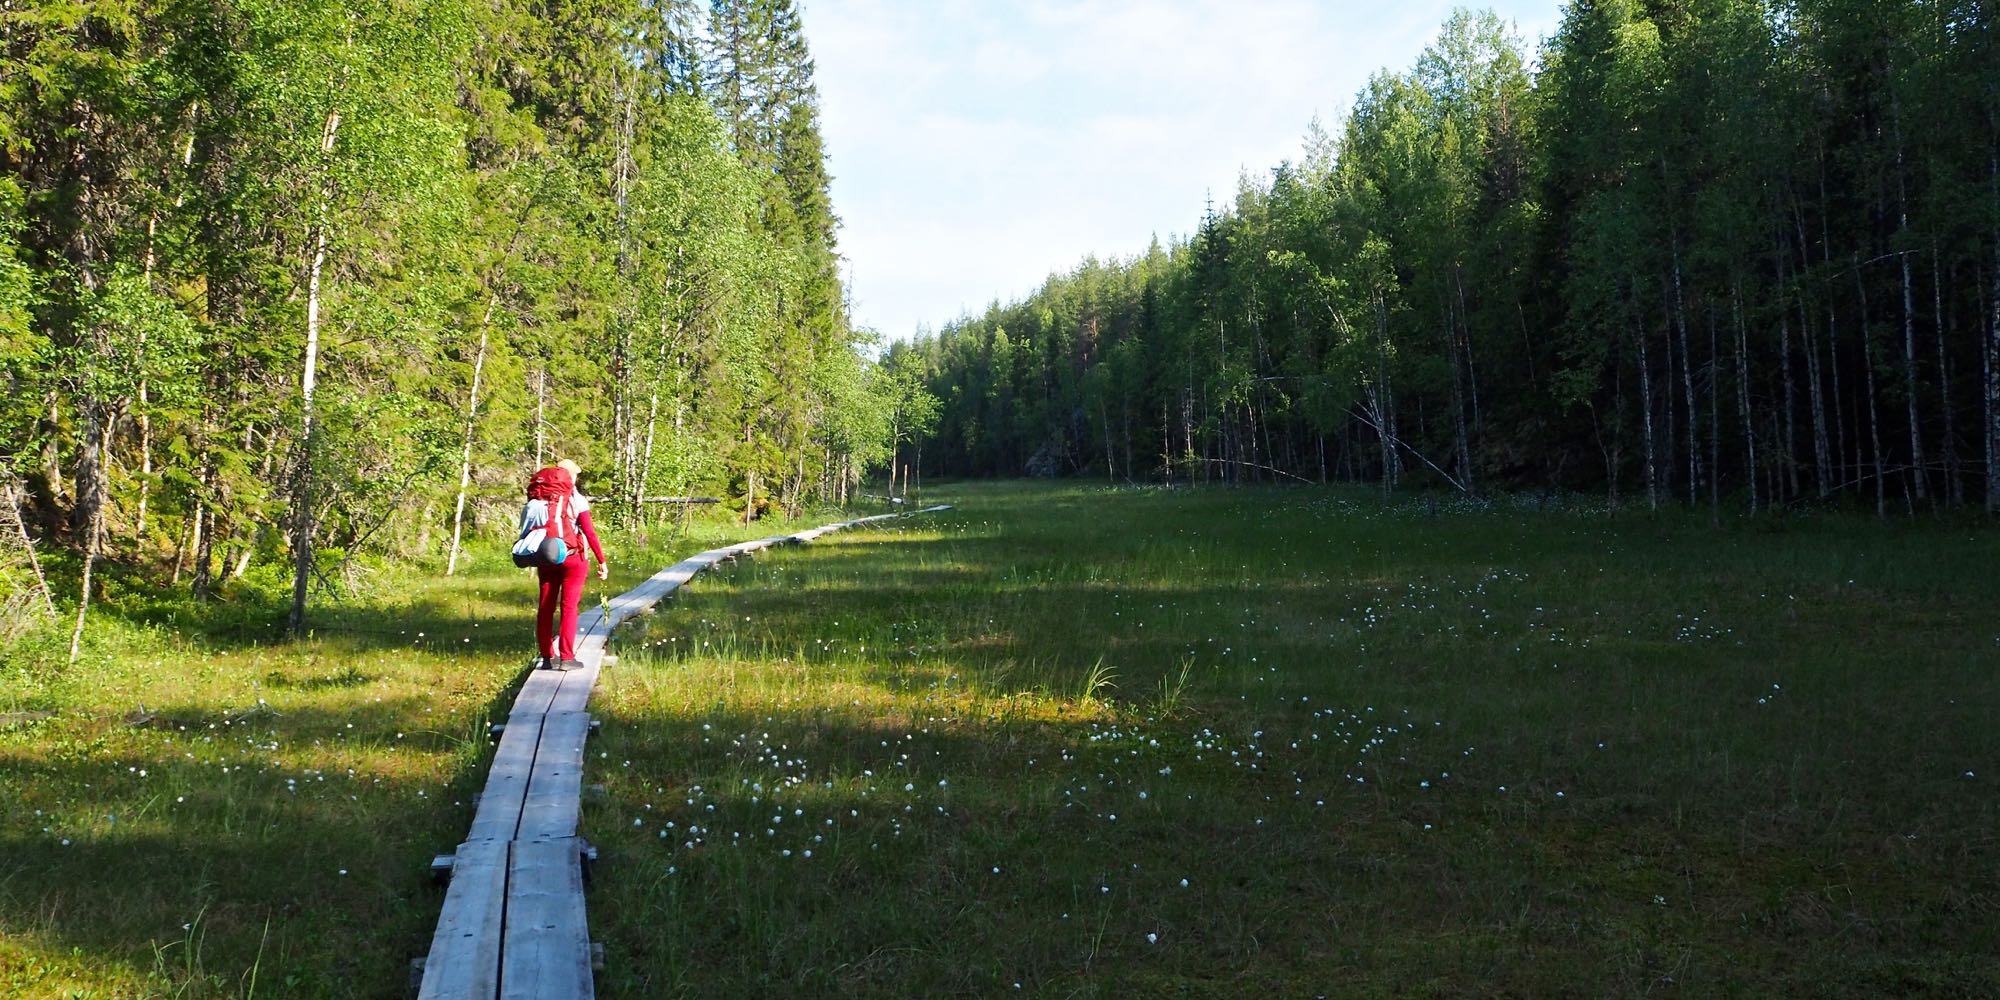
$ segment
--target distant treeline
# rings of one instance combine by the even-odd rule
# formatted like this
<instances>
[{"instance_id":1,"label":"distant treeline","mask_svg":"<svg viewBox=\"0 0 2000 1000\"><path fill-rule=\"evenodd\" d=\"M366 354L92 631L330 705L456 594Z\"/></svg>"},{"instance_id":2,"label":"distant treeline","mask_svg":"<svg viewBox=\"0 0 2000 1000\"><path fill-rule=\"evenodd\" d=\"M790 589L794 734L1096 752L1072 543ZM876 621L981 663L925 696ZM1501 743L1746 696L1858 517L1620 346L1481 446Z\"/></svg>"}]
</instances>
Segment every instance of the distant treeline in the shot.
<instances>
[{"instance_id":1,"label":"distant treeline","mask_svg":"<svg viewBox=\"0 0 2000 1000\"><path fill-rule=\"evenodd\" d=\"M644 494L719 490L757 506L841 495L886 449L890 407L844 311L811 61L794 0L94 0L0 5L0 475L41 545L71 548L86 570L101 551L133 571L207 592L251 564L282 564L295 578L294 624L321 559L371 552L457 554L481 493L515 502L529 468L571 455L614 521ZM0 595L19 580L20 532L0 539Z\"/></svg>"},{"instance_id":2,"label":"distant treeline","mask_svg":"<svg viewBox=\"0 0 2000 1000\"><path fill-rule=\"evenodd\" d=\"M1305 155L1241 186L1232 205L1205 213L1191 237L1126 261L1087 261L1026 298L919 338L896 362L924 374L942 409L921 463L933 475L1093 474L1119 480L1353 479L1474 490L1501 487L1597 489L1625 499L1762 507L1855 498L1885 512L1973 502L2000 510L1994 451L2000 430L2000 42L1991 0L1576 0L1532 66L1522 43L1492 14L1456 14L1411 71L1375 75L1336 131L1313 130Z\"/></svg>"}]
</instances>

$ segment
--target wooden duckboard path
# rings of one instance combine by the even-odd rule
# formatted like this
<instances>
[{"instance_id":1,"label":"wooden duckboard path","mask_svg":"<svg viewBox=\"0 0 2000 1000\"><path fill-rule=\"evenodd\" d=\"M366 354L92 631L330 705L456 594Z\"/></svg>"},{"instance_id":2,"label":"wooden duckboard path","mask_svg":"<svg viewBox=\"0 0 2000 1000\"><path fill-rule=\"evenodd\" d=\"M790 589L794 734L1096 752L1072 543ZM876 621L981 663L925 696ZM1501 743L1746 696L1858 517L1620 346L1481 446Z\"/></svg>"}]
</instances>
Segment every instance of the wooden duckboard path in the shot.
<instances>
[{"instance_id":1,"label":"wooden duckboard path","mask_svg":"<svg viewBox=\"0 0 2000 1000\"><path fill-rule=\"evenodd\" d=\"M419 1000L577 1000L594 997L593 963L584 905L582 862L587 846L578 835L585 741L591 728L586 703L604 664L605 647L613 628L648 609L708 568L774 545L804 543L845 528L951 509L948 504L918 510L865 517L706 551L677 563L579 618L576 654L583 667L568 671L530 669L507 719L467 837L451 858L450 881L419 985Z\"/></svg>"}]
</instances>

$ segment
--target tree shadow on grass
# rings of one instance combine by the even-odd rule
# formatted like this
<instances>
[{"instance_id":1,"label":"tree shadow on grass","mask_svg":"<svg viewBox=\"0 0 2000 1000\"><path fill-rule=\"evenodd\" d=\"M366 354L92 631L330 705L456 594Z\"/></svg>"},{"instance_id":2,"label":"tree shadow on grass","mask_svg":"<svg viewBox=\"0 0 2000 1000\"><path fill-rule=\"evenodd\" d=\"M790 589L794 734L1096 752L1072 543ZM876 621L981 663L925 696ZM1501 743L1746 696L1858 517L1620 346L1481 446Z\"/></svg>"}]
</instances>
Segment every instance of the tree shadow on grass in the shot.
<instances>
[{"instance_id":1,"label":"tree shadow on grass","mask_svg":"<svg viewBox=\"0 0 2000 1000\"><path fill-rule=\"evenodd\" d=\"M204 704L164 704L137 728L119 721L66 718L44 722L35 739L0 753L0 793L13 802L0 824L0 927L14 943L0 947L0 984L10 963L52 968L79 961L78 976L101 974L112 992L136 988L119 967L163 975L152 987L167 993L194 983L188 996L237 995L254 965L264 994L336 997L401 995L408 959L425 954L443 896L428 883L428 860L462 840L491 759L484 721L505 714L519 678L483 707L450 720L424 714L421 696L275 709L261 703L224 709ZM438 753L449 757L442 785L435 777Z\"/></svg>"},{"instance_id":2,"label":"tree shadow on grass","mask_svg":"<svg viewBox=\"0 0 2000 1000\"><path fill-rule=\"evenodd\" d=\"M423 878L429 855L462 834L462 809L424 782L397 778L305 777L294 792L271 768L220 770L162 754L111 768L99 763L40 763L16 776L56 795L16 800L49 803L40 815L16 815L0 827L0 921L13 945L86 977L109 972L100 988L121 995L139 985L111 969L162 970L162 992L192 983L192 995L237 994L254 965L262 992L279 996L391 996L403 985L405 960L425 952L439 899Z\"/></svg>"}]
</instances>

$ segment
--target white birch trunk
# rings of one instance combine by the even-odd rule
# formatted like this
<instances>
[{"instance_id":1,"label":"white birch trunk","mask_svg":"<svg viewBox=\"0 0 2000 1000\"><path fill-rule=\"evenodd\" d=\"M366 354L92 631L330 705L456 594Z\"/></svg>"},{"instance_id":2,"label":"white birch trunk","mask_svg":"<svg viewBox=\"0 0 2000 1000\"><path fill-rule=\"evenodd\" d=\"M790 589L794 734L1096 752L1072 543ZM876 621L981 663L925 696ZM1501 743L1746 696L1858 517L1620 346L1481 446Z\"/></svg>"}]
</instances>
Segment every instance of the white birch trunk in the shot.
<instances>
[{"instance_id":1,"label":"white birch trunk","mask_svg":"<svg viewBox=\"0 0 2000 1000\"><path fill-rule=\"evenodd\" d=\"M1746 451L1746 464L1750 509L1753 515L1759 511L1759 499L1757 489L1757 463L1749 385L1749 353L1740 292L1733 286L1732 295L1737 342L1737 400ZM1716 476L1719 470L1711 468L1711 475Z\"/></svg>"},{"instance_id":2,"label":"white birch trunk","mask_svg":"<svg viewBox=\"0 0 2000 1000\"><path fill-rule=\"evenodd\" d=\"M1799 256L1800 282L1797 306L1801 324L1801 355L1805 364L1815 463L1816 495L1823 500L1829 495L1832 480L1831 453L1818 351L1811 316L1803 289L1803 279L1810 266L1803 220L1795 200L1793 218Z\"/></svg>"},{"instance_id":3,"label":"white birch trunk","mask_svg":"<svg viewBox=\"0 0 2000 1000\"><path fill-rule=\"evenodd\" d=\"M1643 319L1635 314L1634 321L1634 331L1638 354L1642 398L1641 403L1646 485L1650 509L1657 509L1659 498L1657 486L1657 473L1653 413L1653 398L1650 367L1645 340Z\"/></svg>"},{"instance_id":4,"label":"white birch trunk","mask_svg":"<svg viewBox=\"0 0 2000 1000\"><path fill-rule=\"evenodd\" d=\"M1906 379L1906 406L1909 429L1911 476L1916 499L1920 501L1928 500L1926 460L1919 421L1916 349L1915 345L1913 292L1909 252L1899 254L1901 269L1905 373ZM1907 216L1903 223L1907 229Z\"/></svg>"},{"instance_id":5,"label":"white birch trunk","mask_svg":"<svg viewBox=\"0 0 2000 1000\"><path fill-rule=\"evenodd\" d=\"M456 498L452 536L447 565L447 576L454 575L461 547L463 518L470 481L470 471L483 366L489 340L490 324L499 296L495 293L490 296L479 326L480 332L468 400L463 444L460 481Z\"/></svg>"},{"instance_id":6,"label":"white birch trunk","mask_svg":"<svg viewBox=\"0 0 2000 1000\"><path fill-rule=\"evenodd\" d=\"M17 532L20 544L33 574L46 614L52 619L56 617L57 612L37 554L34 541L28 533L21 510L19 489L10 471L6 484L7 501L13 525Z\"/></svg>"},{"instance_id":7,"label":"white birch trunk","mask_svg":"<svg viewBox=\"0 0 2000 1000\"><path fill-rule=\"evenodd\" d=\"M311 498L314 402L319 344L322 275L327 250L332 196L331 157L341 119L338 109L328 112L320 141L322 180L316 219L309 238L311 246L307 287L307 333L301 378L301 439L294 494L294 581L288 631L295 636L303 631L308 581L313 567L314 517Z\"/></svg>"},{"instance_id":8,"label":"white birch trunk","mask_svg":"<svg viewBox=\"0 0 2000 1000\"><path fill-rule=\"evenodd\" d=\"M1781 374L1784 396L1783 432L1785 436L1783 460L1786 474L1787 493L1786 502L1797 495L1799 488L1796 454L1796 400L1788 318L1784 310L1779 308L1779 317L1781 348L1780 354Z\"/></svg>"},{"instance_id":9,"label":"white birch trunk","mask_svg":"<svg viewBox=\"0 0 2000 1000\"><path fill-rule=\"evenodd\" d=\"M1926 500L1928 493L1924 451L1919 421L1917 391L1917 364L1914 329L1914 304L1909 250L1898 254L1900 264L1907 417L1909 428L1911 478L1916 500ZM1896 149L1899 230L1907 235L1909 228L1903 142L1900 115L1900 100L1895 98L1892 102Z\"/></svg>"},{"instance_id":10,"label":"white birch trunk","mask_svg":"<svg viewBox=\"0 0 2000 1000\"><path fill-rule=\"evenodd\" d=\"M1692 374L1692 356L1689 344L1685 315L1685 304L1677 240L1673 248L1673 309L1682 363L1681 369L1687 417L1688 491L1691 506L1698 501L1700 478L1699 453L1700 441L1696 407L1696 396Z\"/></svg>"},{"instance_id":11,"label":"white birch trunk","mask_svg":"<svg viewBox=\"0 0 2000 1000\"><path fill-rule=\"evenodd\" d=\"M1876 507L1878 518L1886 516L1886 478L1882 455L1876 374L1867 333L1867 295L1858 253L1853 259L1852 269L1855 278L1860 309L1860 328L1868 423L1876 489Z\"/></svg>"},{"instance_id":12,"label":"white birch trunk","mask_svg":"<svg viewBox=\"0 0 2000 1000\"><path fill-rule=\"evenodd\" d=\"M146 529L151 476L153 471L148 381L142 375L137 384L137 420L140 435L141 471L134 532L134 547L142 544ZM143 263L143 275L146 285L150 291L156 266L156 236L158 213L157 208L148 216ZM195 137L192 124L181 157L183 170L191 166ZM185 202L185 193L175 196L174 207L178 211ZM197 101L190 108L190 120L198 113L199 105ZM143 355L144 333L142 329L139 342Z\"/></svg>"},{"instance_id":13,"label":"white birch trunk","mask_svg":"<svg viewBox=\"0 0 2000 1000\"><path fill-rule=\"evenodd\" d=\"M1951 371L1947 352L1946 333L1947 315L1942 304L1942 287L1944 276L1941 266L1937 244L1934 240L1932 244L1933 270L1933 316L1943 428L1941 443L1947 484L1946 491L1950 503L1955 506L1963 502L1963 493L1956 439L1956 428L1951 389Z\"/></svg>"}]
</instances>

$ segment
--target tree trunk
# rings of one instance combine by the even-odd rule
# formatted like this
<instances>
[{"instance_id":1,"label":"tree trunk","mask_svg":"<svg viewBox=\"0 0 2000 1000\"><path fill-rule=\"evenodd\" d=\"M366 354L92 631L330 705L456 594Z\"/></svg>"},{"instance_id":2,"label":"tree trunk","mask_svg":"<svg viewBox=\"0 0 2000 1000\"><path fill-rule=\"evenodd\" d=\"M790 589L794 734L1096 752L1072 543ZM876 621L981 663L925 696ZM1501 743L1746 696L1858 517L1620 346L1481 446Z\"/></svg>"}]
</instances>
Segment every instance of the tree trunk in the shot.
<instances>
[{"instance_id":1,"label":"tree trunk","mask_svg":"<svg viewBox=\"0 0 2000 1000\"><path fill-rule=\"evenodd\" d=\"M52 501L61 501L65 495L64 479L60 462L60 393L51 390L46 397L47 406L43 426L44 431L40 462Z\"/></svg>"},{"instance_id":2,"label":"tree trunk","mask_svg":"<svg viewBox=\"0 0 2000 1000\"><path fill-rule=\"evenodd\" d=\"M1391 349L1385 300L1379 287L1374 289L1372 296L1376 315L1377 351L1377 380L1380 387L1380 409L1376 415L1378 436L1382 442L1383 456L1383 490L1386 498L1399 483L1402 475L1401 461L1397 446L1397 412L1391 373Z\"/></svg>"},{"instance_id":3,"label":"tree trunk","mask_svg":"<svg viewBox=\"0 0 2000 1000\"><path fill-rule=\"evenodd\" d=\"M1455 312L1448 299L1445 304L1444 338L1447 349L1447 360L1452 373L1451 396L1455 451L1459 480L1469 485L1472 481L1470 445L1466 414L1466 406L1462 362L1459 350Z\"/></svg>"},{"instance_id":4,"label":"tree trunk","mask_svg":"<svg viewBox=\"0 0 2000 1000\"><path fill-rule=\"evenodd\" d=\"M315 526L312 491L313 423L320 326L322 274L328 245L333 185L330 161L341 119L338 109L328 113L321 138L322 178L317 217L308 240L311 247L307 287L307 332L301 383L301 427L300 450L294 480L294 573L291 607L286 630L295 637L303 634L308 583L314 564L313 538Z\"/></svg>"},{"instance_id":5,"label":"tree trunk","mask_svg":"<svg viewBox=\"0 0 2000 1000\"><path fill-rule=\"evenodd\" d=\"M1841 386L1841 370L1838 353L1837 318L1833 285L1834 278L1829 219L1833 202L1829 197L1826 185L1825 155L1822 148L1818 160L1819 191L1822 262L1824 269L1826 323L1834 432L1834 454L1845 464L1848 459L1847 410ZM1857 477L1861 469L1859 434L1857 430L1852 468ZM1864 352L1867 341L1865 307L1859 325Z\"/></svg>"},{"instance_id":6,"label":"tree trunk","mask_svg":"<svg viewBox=\"0 0 2000 1000\"><path fill-rule=\"evenodd\" d=\"M1635 309L1634 318L1634 334L1637 347L1641 388L1641 403L1646 485L1650 509L1657 509L1659 500L1653 413L1653 398L1650 365L1645 341L1643 317Z\"/></svg>"},{"instance_id":7,"label":"tree trunk","mask_svg":"<svg viewBox=\"0 0 2000 1000\"><path fill-rule=\"evenodd\" d=\"M139 441L141 474L133 540L136 549L143 543L147 523L148 505L153 469L149 390L148 382L142 373L137 385L137 420L140 437ZM158 214L157 207L148 217L143 258L143 276L147 289L152 290L156 264L156 235ZM192 121L199 111L199 102L193 102L189 109L190 131L181 156L183 170L191 166L195 138ZM174 207L177 211L185 204L185 196L183 192L175 196ZM144 348L143 330L138 344Z\"/></svg>"},{"instance_id":8,"label":"tree trunk","mask_svg":"<svg viewBox=\"0 0 2000 1000\"><path fill-rule=\"evenodd\" d=\"M490 324L498 299L498 293L490 295L479 325L479 336L465 419L460 482L456 498L451 540L446 576L454 575L461 547L463 518L469 488L472 452L474 442L481 380L489 340Z\"/></svg>"},{"instance_id":9,"label":"tree trunk","mask_svg":"<svg viewBox=\"0 0 2000 1000\"><path fill-rule=\"evenodd\" d=\"M1663 275L1661 279L1663 312L1661 369L1659 373L1660 400L1658 417L1661 424L1661 434L1659 442L1660 474L1659 491L1663 500L1672 501L1676 495L1675 475L1680 466L1678 444L1678 401L1672 390L1677 369L1675 365L1676 347L1670 277Z\"/></svg>"},{"instance_id":10,"label":"tree trunk","mask_svg":"<svg viewBox=\"0 0 2000 1000\"><path fill-rule=\"evenodd\" d=\"M1471 342L1472 336L1463 283L1463 265L1454 261L1453 268L1454 283L1457 295L1461 348L1471 413L1471 427L1473 435L1477 435L1482 425L1481 411L1477 386L1476 369Z\"/></svg>"},{"instance_id":11,"label":"tree trunk","mask_svg":"<svg viewBox=\"0 0 2000 1000\"><path fill-rule=\"evenodd\" d=\"M631 457L628 440L632 418L629 382L632 346L630 320L622 303L615 303L610 320L616 328L613 334L612 387L612 434L614 492L621 496L630 496ZM628 207L635 106L629 83L620 83L625 92L623 113L613 160L613 193L617 234L616 273L622 283L631 273Z\"/></svg>"},{"instance_id":12,"label":"tree trunk","mask_svg":"<svg viewBox=\"0 0 2000 1000\"><path fill-rule=\"evenodd\" d=\"M1993 266L1989 274L1991 289L1989 300L1988 334L1985 340L1984 361L1984 398L1986 473L1985 510L1989 513L2000 513L2000 225L1996 225L1993 234ZM2000 178L2000 159L1996 159L1992 169L1996 178Z\"/></svg>"},{"instance_id":13,"label":"tree trunk","mask_svg":"<svg viewBox=\"0 0 2000 1000\"><path fill-rule=\"evenodd\" d=\"M1788 315L1781 303L1778 312L1781 348L1780 352L1781 382L1783 390L1783 403L1782 430L1785 438L1782 459L1786 492L1783 502L1790 502L1799 492L1798 466L1796 448L1796 395L1792 362Z\"/></svg>"},{"instance_id":14,"label":"tree trunk","mask_svg":"<svg viewBox=\"0 0 2000 1000\"><path fill-rule=\"evenodd\" d=\"M171 582L177 586L187 564L192 558L194 549L198 541L197 535L202 516L203 498L201 485L208 458L204 436L202 453L197 463L196 484L193 513L184 522L181 538L176 550Z\"/></svg>"},{"instance_id":15,"label":"tree trunk","mask_svg":"<svg viewBox=\"0 0 2000 1000\"><path fill-rule=\"evenodd\" d=\"M74 665L80 654L80 646L90 605L94 567L99 555L104 530L105 482L101 473L87 481L79 474L79 499L90 493L90 502L78 506L88 508L88 520L77 615L68 652L68 662ZM109 450L111 425L92 416L86 430L95 438L95 447L100 455Z\"/></svg>"},{"instance_id":16,"label":"tree trunk","mask_svg":"<svg viewBox=\"0 0 2000 1000\"><path fill-rule=\"evenodd\" d=\"M1712 305L1705 308L1709 333L1710 362L1709 367L1709 414L1710 422L1708 480L1712 527L1720 525L1719 496L1720 460L1719 385L1720 381L1718 340L1715 311ZM1754 508L1755 486L1755 466L1753 461L1748 467L1750 472L1750 490Z\"/></svg>"},{"instance_id":17,"label":"tree trunk","mask_svg":"<svg viewBox=\"0 0 2000 1000\"><path fill-rule=\"evenodd\" d=\"M1700 471L1698 455L1700 445L1698 421L1696 415L1696 397L1692 374L1692 355L1689 345L1685 315L1685 304L1677 242L1677 236L1673 248L1673 312L1680 344L1681 366L1687 417L1688 494L1691 506L1697 505L1699 499Z\"/></svg>"},{"instance_id":18,"label":"tree trunk","mask_svg":"<svg viewBox=\"0 0 2000 1000\"><path fill-rule=\"evenodd\" d=\"M1103 442L1106 461L1107 482L1116 483L1117 473L1114 446L1108 412L1108 403L1100 396L1099 400L1100 420L1103 430Z\"/></svg>"},{"instance_id":19,"label":"tree trunk","mask_svg":"<svg viewBox=\"0 0 2000 1000\"><path fill-rule=\"evenodd\" d=\"M1906 402L1910 449L1910 480L1917 501L1928 500L1927 474L1918 412L1917 367L1914 327L1914 305L1911 261L1908 249L1897 252L1900 265ZM1892 118L1894 129L1898 208L1898 234L1906 239L1909 228L1900 99L1895 97L1892 85Z\"/></svg>"},{"instance_id":20,"label":"tree trunk","mask_svg":"<svg viewBox=\"0 0 2000 1000\"><path fill-rule=\"evenodd\" d=\"M669 344L679 344L681 333L677 323L674 337L670 341L667 336L668 318L664 311L661 317L661 342L655 370L650 384L648 413L637 485L632 498L632 507L635 524L639 521L641 501L650 488L650 476L653 466L655 447L658 407L661 377L669 356Z\"/></svg>"},{"instance_id":21,"label":"tree trunk","mask_svg":"<svg viewBox=\"0 0 2000 1000\"><path fill-rule=\"evenodd\" d=\"M212 595L215 586L212 570L213 558L215 513L212 505L204 503L198 506L191 547L191 557L194 562L191 590L197 598L206 599Z\"/></svg>"},{"instance_id":22,"label":"tree trunk","mask_svg":"<svg viewBox=\"0 0 2000 1000\"><path fill-rule=\"evenodd\" d=\"M1989 182L1994 214L1991 234L1993 266L1989 274L1991 293L1988 298L1989 325L1983 353L1983 396L1986 470L1985 511L1990 514L2000 513L2000 122L1989 115Z\"/></svg>"},{"instance_id":23,"label":"tree trunk","mask_svg":"<svg viewBox=\"0 0 2000 1000\"><path fill-rule=\"evenodd\" d=\"M1749 386L1750 374L1748 345L1740 289L1732 285L1732 300L1737 341L1737 402L1743 430L1750 513L1755 516L1759 509L1756 474L1757 460ZM1720 466L1712 459L1711 464L1711 477L1717 476ZM1719 429L1712 411L1712 429ZM1713 435L1719 441L1720 433Z\"/></svg>"},{"instance_id":24,"label":"tree trunk","mask_svg":"<svg viewBox=\"0 0 2000 1000\"><path fill-rule=\"evenodd\" d=\"M1947 351L1947 314L1942 304L1942 287L1944 279L1937 243L1932 242L1933 273L1933 317L1943 428L1941 443L1946 481L1946 499L1954 506L1963 503L1963 487L1956 438L1956 428L1951 391L1951 372Z\"/></svg>"},{"instance_id":25,"label":"tree trunk","mask_svg":"<svg viewBox=\"0 0 2000 1000\"><path fill-rule=\"evenodd\" d=\"M1805 279L1810 269L1803 219L1794 198L1794 225L1798 240L1801 272L1797 290L1797 303L1801 324L1802 355L1806 370L1809 408L1811 413L1817 497L1822 500L1827 498L1832 486L1831 454L1819 357L1804 285Z\"/></svg>"},{"instance_id":26,"label":"tree trunk","mask_svg":"<svg viewBox=\"0 0 2000 1000\"><path fill-rule=\"evenodd\" d=\"M1886 516L1886 477L1882 453L1875 367L1873 361L1867 324L1868 310L1867 295L1858 253L1852 258L1860 311L1860 328L1868 423L1876 489L1876 505L1878 518Z\"/></svg>"},{"instance_id":27,"label":"tree trunk","mask_svg":"<svg viewBox=\"0 0 2000 1000\"><path fill-rule=\"evenodd\" d=\"M20 502L20 490L11 469L7 469L5 488L9 515L32 573L46 613L53 620L57 614L50 591L37 554L33 538L28 534Z\"/></svg>"},{"instance_id":28,"label":"tree trunk","mask_svg":"<svg viewBox=\"0 0 2000 1000\"><path fill-rule=\"evenodd\" d=\"M1835 309L1829 294L1827 306L1828 373L1831 384L1831 399L1834 428L1834 455L1840 465L1853 469L1853 475L1859 475L1860 469L1858 433L1854 451L1850 457L1846 431L1847 409L1841 385L1841 368L1838 355L1838 343L1835 325ZM1866 325L1864 316L1860 324L1865 349ZM1848 475L1842 474L1838 479L1845 481Z\"/></svg>"},{"instance_id":29,"label":"tree trunk","mask_svg":"<svg viewBox=\"0 0 2000 1000\"><path fill-rule=\"evenodd\" d=\"M86 398L77 409L82 420L81 447L77 462L75 503L70 513L70 527L73 535L89 538L105 500L105 491L101 483L106 478L104 446L107 439L107 407L98 400Z\"/></svg>"},{"instance_id":30,"label":"tree trunk","mask_svg":"<svg viewBox=\"0 0 2000 1000\"><path fill-rule=\"evenodd\" d=\"M1922 441L1918 409L1917 361L1914 328L1914 309L1910 254L1904 252L1899 254L1901 266L1905 374L1906 378L1906 406L1909 429L1911 481L1917 501L1928 501L1928 492L1925 452ZM1907 228L1907 217L1903 222Z\"/></svg>"},{"instance_id":31,"label":"tree trunk","mask_svg":"<svg viewBox=\"0 0 2000 1000\"><path fill-rule=\"evenodd\" d=\"M537 469L544 467L545 457L545 411L547 366L537 368L535 423L535 465Z\"/></svg>"}]
</instances>

